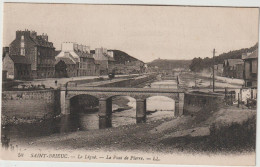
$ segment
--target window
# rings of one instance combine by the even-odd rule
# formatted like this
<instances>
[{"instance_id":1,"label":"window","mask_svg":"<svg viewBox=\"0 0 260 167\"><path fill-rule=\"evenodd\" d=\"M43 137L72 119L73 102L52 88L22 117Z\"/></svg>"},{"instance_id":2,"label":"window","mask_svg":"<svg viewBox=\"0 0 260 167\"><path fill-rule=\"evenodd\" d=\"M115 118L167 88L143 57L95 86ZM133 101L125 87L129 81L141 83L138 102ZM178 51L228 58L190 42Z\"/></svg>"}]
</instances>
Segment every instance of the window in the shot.
<instances>
[{"instance_id":1,"label":"window","mask_svg":"<svg viewBox=\"0 0 260 167\"><path fill-rule=\"evenodd\" d=\"M21 38L21 40L24 40L24 35L22 35Z\"/></svg>"},{"instance_id":2,"label":"window","mask_svg":"<svg viewBox=\"0 0 260 167\"><path fill-rule=\"evenodd\" d=\"M249 87L252 86L252 82L247 82L247 86Z\"/></svg>"},{"instance_id":3,"label":"window","mask_svg":"<svg viewBox=\"0 0 260 167\"><path fill-rule=\"evenodd\" d=\"M21 53L19 53L23 56L25 56L25 49L23 48L21 48Z\"/></svg>"}]
</instances>

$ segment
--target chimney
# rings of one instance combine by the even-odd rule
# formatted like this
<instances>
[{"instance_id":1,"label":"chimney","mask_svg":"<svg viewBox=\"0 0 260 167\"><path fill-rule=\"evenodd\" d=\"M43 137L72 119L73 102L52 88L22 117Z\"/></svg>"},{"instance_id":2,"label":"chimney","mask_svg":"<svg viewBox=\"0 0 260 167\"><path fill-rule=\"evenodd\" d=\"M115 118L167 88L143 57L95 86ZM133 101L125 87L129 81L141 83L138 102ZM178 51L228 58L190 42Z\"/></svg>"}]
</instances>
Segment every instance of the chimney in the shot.
<instances>
[{"instance_id":1,"label":"chimney","mask_svg":"<svg viewBox=\"0 0 260 167\"><path fill-rule=\"evenodd\" d=\"M63 42L61 46L61 50L65 52L68 51L73 51L74 49L74 45L76 44L69 42Z\"/></svg>"},{"instance_id":2,"label":"chimney","mask_svg":"<svg viewBox=\"0 0 260 167\"><path fill-rule=\"evenodd\" d=\"M43 39L47 42L48 42L48 35L43 33L42 36Z\"/></svg>"},{"instance_id":3,"label":"chimney","mask_svg":"<svg viewBox=\"0 0 260 167\"><path fill-rule=\"evenodd\" d=\"M31 38L36 39L37 33L35 31L31 31L30 34Z\"/></svg>"},{"instance_id":4,"label":"chimney","mask_svg":"<svg viewBox=\"0 0 260 167\"><path fill-rule=\"evenodd\" d=\"M25 36L30 35L30 31L22 31L18 30L17 32L16 30L16 37L17 39L21 39L21 36L24 35Z\"/></svg>"},{"instance_id":5,"label":"chimney","mask_svg":"<svg viewBox=\"0 0 260 167\"><path fill-rule=\"evenodd\" d=\"M20 40L22 33L19 29L17 32L16 30L16 38L18 39L19 38Z\"/></svg>"}]
</instances>

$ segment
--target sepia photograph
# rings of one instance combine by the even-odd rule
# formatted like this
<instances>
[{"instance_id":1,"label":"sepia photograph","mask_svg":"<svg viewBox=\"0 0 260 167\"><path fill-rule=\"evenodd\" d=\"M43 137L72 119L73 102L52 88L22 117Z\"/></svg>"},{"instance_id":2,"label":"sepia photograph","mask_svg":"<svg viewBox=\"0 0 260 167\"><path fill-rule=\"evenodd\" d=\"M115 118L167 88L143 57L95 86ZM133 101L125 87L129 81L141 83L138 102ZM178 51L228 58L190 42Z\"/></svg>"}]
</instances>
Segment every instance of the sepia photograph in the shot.
<instances>
[{"instance_id":1,"label":"sepia photograph","mask_svg":"<svg viewBox=\"0 0 260 167\"><path fill-rule=\"evenodd\" d=\"M19 161L48 161L139 164L203 165L248 166L256 165L257 80L258 72L259 7L183 6L161 5L87 4L59 3L4 2L3 7L2 53L1 140L0 159Z\"/></svg>"}]
</instances>

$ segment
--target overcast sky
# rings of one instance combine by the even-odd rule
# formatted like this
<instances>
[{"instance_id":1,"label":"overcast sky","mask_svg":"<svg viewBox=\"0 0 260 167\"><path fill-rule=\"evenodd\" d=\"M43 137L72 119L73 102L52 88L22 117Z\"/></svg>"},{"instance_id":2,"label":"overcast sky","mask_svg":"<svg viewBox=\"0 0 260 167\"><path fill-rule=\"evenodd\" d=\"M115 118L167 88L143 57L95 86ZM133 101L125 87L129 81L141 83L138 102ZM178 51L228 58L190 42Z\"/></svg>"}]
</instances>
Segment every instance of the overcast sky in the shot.
<instances>
[{"instance_id":1,"label":"overcast sky","mask_svg":"<svg viewBox=\"0 0 260 167\"><path fill-rule=\"evenodd\" d=\"M146 62L159 58L164 59L191 59L195 57L208 57L212 56L212 50L216 47L217 55L231 50L249 47L253 46L258 40L258 20L259 12L257 8L231 8L209 7L188 7L166 6L151 6L89 5L55 4L28 4L6 3L4 6L4 38L3 45L8 46L15 38L15 31L24 29L35 30L38 34L47 33L49 36L49 41L53 42L55 47L59 50L62 42L75 42L82 44L89 45L91 49L98 47L102 47L121 50L133 56Z\"/></svg>"}]
</instances>

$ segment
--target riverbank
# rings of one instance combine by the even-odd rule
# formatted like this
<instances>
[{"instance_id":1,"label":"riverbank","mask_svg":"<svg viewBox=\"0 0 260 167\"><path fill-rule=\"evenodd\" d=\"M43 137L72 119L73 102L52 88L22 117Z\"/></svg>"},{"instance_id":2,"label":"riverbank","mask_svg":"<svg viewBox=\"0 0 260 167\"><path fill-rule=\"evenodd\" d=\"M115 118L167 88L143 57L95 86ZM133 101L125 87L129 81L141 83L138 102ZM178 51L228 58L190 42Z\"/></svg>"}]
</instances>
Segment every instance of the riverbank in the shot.
<instances>
[{"instance_id":1,"label":"riverbank","mask_svg":"<svg viewBox=\"0 0 260 167\"><path fill-rule=\"evenodd\" d=\"M89 150L116 151L137 151L153 153L153 152L170 153L178 152L189 153L193 153L198 152L210 154L243 153L254 152L255 148L256 120L255 122L256 111L244 108L238 108L231 106L225 106L217 111L212 111L204 110L197 114L175 118L166 118L145 123L128 125L112 128L96 130L82 131L64 134L55 134L47 137L33 138L22 140L12 141L12 143L17 144L26 148L38 148L61 150Z\"/></svg>"},{"instance_id":2,"label":"riverbank","mask_svg":"<svg viewBox=\"0 0 260 167\"><path fill-rule=\"evenodd\" d=\"M181 73L179 76L180 82L179 86L182 88L188 88L186 89L193 88L199 89L202 88L212 88L213 83L212 82L212 76L208 75L210 74L198 73ZM243 84L243 80L238 79L234 79L216 76L215 79L215 87L216 89L221 88L242 88Z\"/></svg>"}]
</instances>

